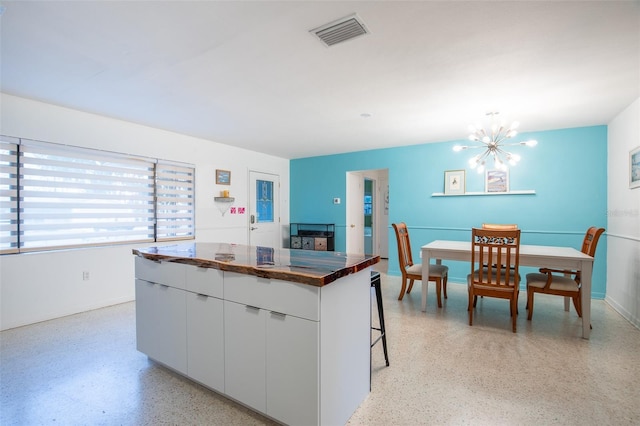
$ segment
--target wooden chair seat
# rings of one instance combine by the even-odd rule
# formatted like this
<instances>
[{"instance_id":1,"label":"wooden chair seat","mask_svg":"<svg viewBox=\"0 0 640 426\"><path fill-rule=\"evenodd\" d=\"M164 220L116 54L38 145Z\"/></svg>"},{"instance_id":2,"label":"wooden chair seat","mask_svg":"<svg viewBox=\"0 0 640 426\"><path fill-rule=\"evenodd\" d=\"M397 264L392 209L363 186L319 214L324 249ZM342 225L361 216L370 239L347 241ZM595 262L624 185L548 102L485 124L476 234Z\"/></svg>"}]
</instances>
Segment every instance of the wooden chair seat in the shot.
<instances>
[{"instance_id":1,"label":"wooden chair seat","mask_svg":"<svg viewBox=\"0 0 640 426\"><path fill-rule=\"evenodd\" d=\"M448 273L448 267L444 265L430 264L429 267L429 275L430 281L434 281L430 278L444 278ZM412 275L419 275L421 281L422 271L422 263L418 264L415 264L407 268L407 274Z\"/></svg>"},{"instance_id":2,"label":"wooden chair seat","mask_svg":"<svg viewBox=\"0 0 640 426\"><path fill-rule=\"evenodd\" d=\"M573 278L562 276L554 276L548 289L553 290L569 292L579 292L580 288L578 284ZM548 275L540 273L530 273L526 275L527 285L533 287L542 289L546 286Z\"/></svg>"}]
</instances>

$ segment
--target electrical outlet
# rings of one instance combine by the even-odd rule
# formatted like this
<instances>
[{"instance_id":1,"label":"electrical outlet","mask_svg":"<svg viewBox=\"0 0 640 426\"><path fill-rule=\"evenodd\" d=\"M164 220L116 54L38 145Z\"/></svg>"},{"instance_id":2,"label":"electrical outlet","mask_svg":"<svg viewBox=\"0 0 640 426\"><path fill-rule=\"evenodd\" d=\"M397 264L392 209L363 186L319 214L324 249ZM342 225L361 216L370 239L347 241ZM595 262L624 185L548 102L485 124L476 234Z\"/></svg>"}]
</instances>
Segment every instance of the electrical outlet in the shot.
<instances>
[{"instance_id":1,"label":"electrical outlet","mask_svg":"<svg viewBox=\"0 0 640 426\"><path fill-rule=\"evenodd\" d=\"M82 273L82 277L83 281L87 281L91 278L90 277L89 271L83 271Z\"/></svg>"}]
</instances>

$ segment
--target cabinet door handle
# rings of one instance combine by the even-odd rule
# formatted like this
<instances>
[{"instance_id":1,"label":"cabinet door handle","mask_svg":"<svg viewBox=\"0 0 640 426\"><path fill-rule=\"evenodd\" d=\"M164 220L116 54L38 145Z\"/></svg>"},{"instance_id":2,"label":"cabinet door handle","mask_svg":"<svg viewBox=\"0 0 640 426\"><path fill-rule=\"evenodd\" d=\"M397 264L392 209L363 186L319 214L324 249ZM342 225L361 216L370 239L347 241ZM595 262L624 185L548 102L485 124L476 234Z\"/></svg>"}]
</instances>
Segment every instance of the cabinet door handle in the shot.
<instances>
[{"instance_id":1,"label":"cabinet door handle","mask_svg":"<svg viewBox=\"0 0 640 426\"><path fill-rule=\"evenodd\" d=\"M287 314L286 314L279 312L275 311L271 311L271 314L275 316L278 316L283 318L286 317Z\"/></svg>"},{"instance_id":2,"label":"cabinet door handle","mask_svg":"<svg viewBox=\"0 0 640 426\"><path fill-rule=\"evenodd\" d=\"M249 305L245 305L245 306L247 309L256 310L256 311L261 309L258 307L253 306Z\"/></svg>"}]
</instances>

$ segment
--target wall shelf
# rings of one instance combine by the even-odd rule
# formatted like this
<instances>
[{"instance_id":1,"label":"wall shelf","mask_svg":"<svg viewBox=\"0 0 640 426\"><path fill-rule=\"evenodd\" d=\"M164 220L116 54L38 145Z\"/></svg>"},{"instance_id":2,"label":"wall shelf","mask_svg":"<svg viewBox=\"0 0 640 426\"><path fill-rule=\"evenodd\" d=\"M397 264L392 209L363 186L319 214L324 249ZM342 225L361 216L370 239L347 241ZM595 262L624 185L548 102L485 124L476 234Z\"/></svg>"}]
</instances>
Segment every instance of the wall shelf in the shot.
<instances>
[{"instance_id":1,"label":"wall shelf","mask_svg":"<svg viewBox=\"0 0 640 426\"><path fill-rule=\"evenodd\" d=\"M452 194L436 193L432 193L431 197L449 197L472 196L485 196L508 195L535 195L537 191L533 190L518 190L520 191L498 192L468 192L461 194Z\"/></svg>"},{"instance_id":2,"label":"wall shelf","mask_svg":"<svg viewBox=\"0 0 640 426\"><path fill-rule=\"evenodd\" d=\"M216 206L217 206L219 211L220 211L223 217L225 214L229 209L235 200L235 198L233 197L214 197L214 201Z\"/></svg>"}]
</instances>

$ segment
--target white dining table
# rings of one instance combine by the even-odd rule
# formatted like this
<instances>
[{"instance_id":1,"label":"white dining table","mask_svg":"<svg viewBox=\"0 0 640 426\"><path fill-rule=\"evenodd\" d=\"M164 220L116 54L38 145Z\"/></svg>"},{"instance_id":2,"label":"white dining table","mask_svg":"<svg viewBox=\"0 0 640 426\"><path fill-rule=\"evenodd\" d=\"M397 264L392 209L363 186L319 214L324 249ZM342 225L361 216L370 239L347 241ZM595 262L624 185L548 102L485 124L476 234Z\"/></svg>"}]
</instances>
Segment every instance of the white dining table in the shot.
<instances>
[{"instance_id":1,"label":"white dining table","mask_svg":"<svg viewBox=\"0 0 640 426\"><path fill-rule=\"evenodd\" d=\"M582 337L588 340L590 336L590 321L593 257L571 247L544 246L534 245L520 245L520 253L519 266L543 267L570 270L581 270L582 298ZM426 311L428 287L429 267L431 259L435 259L438 264L444 259L451 260L471 262L471 241L464 241L436 240L421 247L422 261L422 311ZM565 311L569 310L570 298L565 298Z\"/></svg>"}]
</instances>

